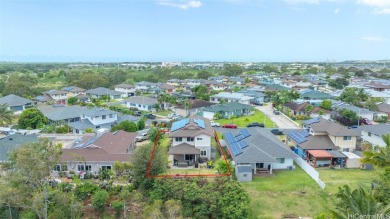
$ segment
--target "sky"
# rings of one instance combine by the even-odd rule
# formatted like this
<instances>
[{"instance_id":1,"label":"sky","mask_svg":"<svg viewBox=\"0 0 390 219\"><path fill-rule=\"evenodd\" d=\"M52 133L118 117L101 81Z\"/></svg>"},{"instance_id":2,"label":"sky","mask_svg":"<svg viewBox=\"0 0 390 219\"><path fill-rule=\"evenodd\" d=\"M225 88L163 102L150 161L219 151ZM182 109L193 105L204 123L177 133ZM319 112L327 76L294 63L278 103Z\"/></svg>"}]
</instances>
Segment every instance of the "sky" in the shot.
<instances>
[{"instance_id":1,"label":"sky","mask_svg":"<svg viewBox=\"0 0 390 219\"><path fill-rule=\"evenodd\" d=\"M333 61L390 59L390 0L0 0L0 61L39 62L100 62L173 61L233 61L256 62Z\"/></svg>"}]
</instances>

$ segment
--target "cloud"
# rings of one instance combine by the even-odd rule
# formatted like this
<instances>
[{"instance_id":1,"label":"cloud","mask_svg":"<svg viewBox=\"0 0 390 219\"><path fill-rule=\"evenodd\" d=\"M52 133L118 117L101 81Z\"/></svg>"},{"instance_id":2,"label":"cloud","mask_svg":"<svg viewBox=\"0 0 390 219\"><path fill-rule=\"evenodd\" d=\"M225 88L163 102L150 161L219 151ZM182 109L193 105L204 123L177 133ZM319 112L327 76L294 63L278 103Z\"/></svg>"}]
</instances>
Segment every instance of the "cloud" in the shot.
<instances>
[{"instance_id":1,"label":"cloud","mask_svg":"<svg viewBox=\"0 0 390 219\"><path fill-rule=\"evenodd\" d=\"M340 12L340 8L336 8L333 12L334 14L338 14Z\"/></svg>"},{"instance_id":2,"label":"cloud","mask_svg":"<svg viewBox=\"0 0 390 219\"><path fill-rule=\"evenodd\" d=\"M367 37L362 37L361 40L376 42L380 42L387 41L387 39L380 36L365 36Z\"/></svg>"},{"instance_id":3,"label":"cloud","mask_svg":"<svg viewBox=\"0 0 390 219\"><path fill-rule=\"evenodd\" d=\"M311 4L317 4L321 1L319 0L284 0L284 2L286 2L288 4L298 4L302 3Z\"/></svg>"},{"instance_id":4,"label":"cloud","mask_svg":"<svg viewBox=\"0 0 390 219\"><path fill-rule=\"evenodd\" d=\"M357 0L357 3L360 4L366 5L371 7L374 8L374 13L377 14L390 14L390 1L388 0Z\"/></svg>"},{"instance_id":5,"label":"cloud","mask_svg":"<svg viewBox=\"0 0 390 219\"><path fill-rule=\"evenodd\" d=\"M192 8L198 8L202 6L202 2L198 0L181 0L177 1L171 0L158 0L158 3L159 5L173 7L185 10Z\"/></svg>"}]
</instances>

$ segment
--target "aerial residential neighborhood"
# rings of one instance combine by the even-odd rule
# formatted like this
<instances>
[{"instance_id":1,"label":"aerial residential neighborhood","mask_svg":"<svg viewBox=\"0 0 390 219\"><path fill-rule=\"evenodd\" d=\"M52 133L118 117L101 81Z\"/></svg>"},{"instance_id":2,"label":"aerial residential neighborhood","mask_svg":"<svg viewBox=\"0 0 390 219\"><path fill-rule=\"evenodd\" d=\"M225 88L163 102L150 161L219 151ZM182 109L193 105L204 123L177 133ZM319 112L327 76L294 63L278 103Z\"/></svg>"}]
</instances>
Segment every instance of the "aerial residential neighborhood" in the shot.
<instances>
[{"instance_id":1,"label":"aerial residential neighborhood","mask_svg":"<svg viewBox=\"0 0 390 219\"><path fill-rule=\"evenodd\" d=\"M390 0L208 0L153 0L149 1L93 0L72 1L58 0L0 0L0 219L294 219L390 219L390 39Z\"/></svg>"}]
</instances>

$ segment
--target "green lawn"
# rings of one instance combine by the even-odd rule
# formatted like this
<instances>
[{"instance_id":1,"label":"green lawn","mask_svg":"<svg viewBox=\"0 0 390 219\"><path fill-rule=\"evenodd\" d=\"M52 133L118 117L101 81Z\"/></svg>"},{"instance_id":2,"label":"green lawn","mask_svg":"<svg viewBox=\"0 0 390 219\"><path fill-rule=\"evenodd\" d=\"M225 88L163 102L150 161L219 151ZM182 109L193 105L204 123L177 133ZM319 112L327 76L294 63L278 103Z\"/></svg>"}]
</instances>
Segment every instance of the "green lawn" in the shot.
<instances>
[{"instance_id":1,"label":"green lawn","mask_svg":"<svg viewBox=\"0 0 390 219\"><path fill-rule=\"evenodd\" d=\"M225 119L215 120L215 121L220 123L221 126L225 124L233 123L235 124L239 127L246 127L247 124L254 122L264 123L264 117L266 117L265 124L266 128L272 128L276 127L276 126L272 120L271 120L267 117L261 112L257 110L255 110L253 115L240 117L239 118L231 119Z\"/></svg>"},{"instance_id":2,"label":"green lawn","mask_svg":"<svg viewBox=\"0 0 390 219\"><path fill-rule=\"evenodd\" d=\"M163 116L168 116L169 112L170 113L172 112L168 110L161 110L163 111L159 111L154 114L158 115Z\"/></svg>"},{"instance_id":3,"label":"green lawn","mask_svg":"<svg viewBox=\"0 0 390 219\"><path fill-rule=\"evenodd\" d=\"M351 169L341 170L323 169L319 170L320 174L320 178L326 183L326 189L322 190L304 171L297 167L295 171L277 171L274 176L262 177L254 178L253 182L242 183L242 185L249 195L251 199L250 207L251 211L251 218L281 218L286 214L293 214L300 216L312 217L333 207L335 200L334 194L340 185L347 184L354 187L360 184L368 185L373 177L374 171L367 171ZM304 189L305 193L300 192Z\"/></svg>"}]
</instances>

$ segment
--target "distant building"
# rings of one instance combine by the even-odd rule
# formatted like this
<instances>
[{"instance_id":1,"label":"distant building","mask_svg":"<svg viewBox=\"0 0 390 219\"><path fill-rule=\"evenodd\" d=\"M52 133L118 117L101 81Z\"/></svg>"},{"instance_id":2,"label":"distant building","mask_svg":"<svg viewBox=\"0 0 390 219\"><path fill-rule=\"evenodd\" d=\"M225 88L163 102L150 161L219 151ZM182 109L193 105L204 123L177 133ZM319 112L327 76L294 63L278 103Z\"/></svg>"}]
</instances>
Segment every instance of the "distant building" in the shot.
<instances>
[{"instance_id":1,"label":"distant building","mask_svg":"<svg viewBox=\"0 0 390 219\"><path fill-rule=\"evenodd\" d=\"M60 90L65 91L67 92L67 96L68 98L73 97L80 95L85 95L85 91L86 91L85 89L73 86L68 86L70 87L66 87Z\"/></svg>"},{"instance_id":2,"label":"distant building","mask_svg":"<svg viewBox=\"0 0 390 219\"><path fill-rule=\"evenodd\" d=\"M111 90L107 88L101 87L97 87L99 88L90 89L86 91L86 94L91 96L93 98L97 98L95 99L101 98L105 98L103 97L109 96L111 100L112 99L120 99L126 96L126 94L118 91Z\"/></svg>"},{"instance_id":3,"label":"distant building","mask_svg":"<svg viewBox=\"0 0 390 219\"><path fill-rule=\"evenodd\" d=\"M1 104L5 104L8 106L8 110L14 111L16 112L20 112L28 108L30 108L34 106L34 102L25 98L15 95L11 94L0 98L0 106Z\"/></svg>"},{"instance_id":4,"label":"distant building","mask_svg":"<svg viewBox=\"0 0 390 219\"><path fill-rule=\"evenodd\" d=\"M135 86L128 84L117 84L119 85L115 85L115 91L122 92L120 93L124 93L126 94L125 97L128 97L135 96L136 92Z\"/></svg>"},{"instance_id":5,"label":"distant building","mask_svg":"<svg viewBox=\"0 0 390 219\"><path fill-rule=\"evenodd\" d=\"M14 134L16 135L11 135L0 138L0 164L6 162L8 162L9 157L8 157L10 152L15 149L18 148L23 145L28 143L32 143L38 141L38 139L36 135L24 135Z\"/></svg>"},{"instance_id":6,"label":"distant building","mask_svg":"<svg viewBox=\"0 0 390 219\"><path fill-rule=\"evenodd\" d=\"M386 123L384 124L368 125L364 126L360 126L359 128L361 131L361 138L365 141L369 142L371 145L375 146L386 147L386 145L382 138L382 135L390 134L390 123Z\"/></svg>"},{"instance_id":7,"label":"distant building","mask_svg":"<svg viewBox=\"0 0 390 219\"><path fill-rule=\"evenodd\" d=\"M144 96L134 96L126 99L123 101L125 102L127 107L130 108L136 108L139 110L144 111L148 111L152 110L154 105L159 103L157 100L157 99Z\"/></svg>"}]
</instances>

